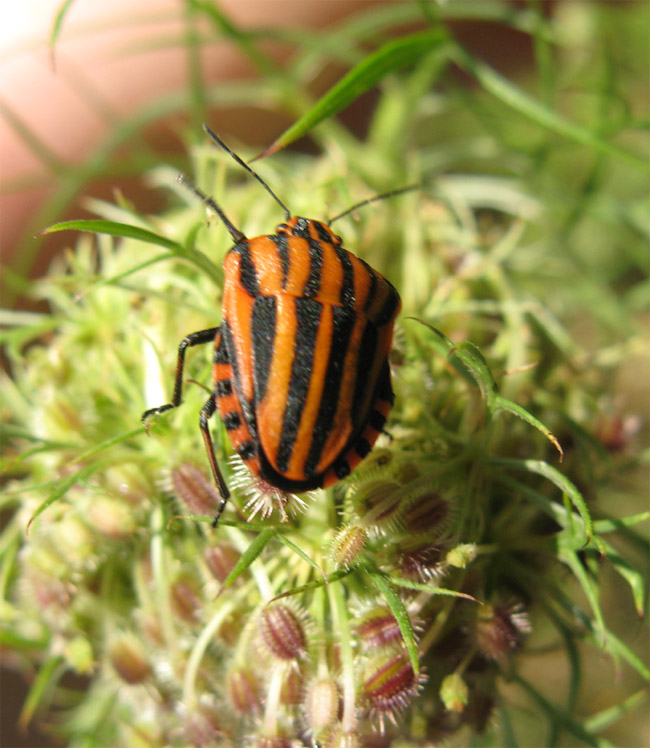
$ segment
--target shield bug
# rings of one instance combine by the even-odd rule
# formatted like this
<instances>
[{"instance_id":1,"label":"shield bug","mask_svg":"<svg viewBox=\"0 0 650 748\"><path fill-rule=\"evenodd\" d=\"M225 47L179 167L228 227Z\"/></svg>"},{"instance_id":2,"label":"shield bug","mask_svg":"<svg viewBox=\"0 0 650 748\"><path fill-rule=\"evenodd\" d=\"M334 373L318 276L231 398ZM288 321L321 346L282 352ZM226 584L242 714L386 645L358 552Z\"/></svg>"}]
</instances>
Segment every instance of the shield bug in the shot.
<instances>
[{"instance_id":1,"label":"shield bug","mask_svg":"<svg viewBox=\"0 0 650 748\"><path fill-rule=\"evenodd\" d=\"M213 342L213 391L200 413L200 428L221 501L213 524L217 522L231 494L217 463L208 424L217 409L236 453L259 480L280 491L298 493L330 485L347 476L368 453L382 431L394 399L388 361L395 319L400 309L400 298L392 284L365 262L342 247L342 239L331 230L330 223L366 203L407 190L411 186L363 201L326 223L293 215L263 180L206 126L208 135L263 186L285 212L285 221L278 225L274 234L248 238L230 222L219 205L193 186L194 192L219 216L235 242L225 257L222 318L221 325L189 334L179 344L172 402L143 412L142 422L181 404L185 352L189 347Z\"/></svg>"}]
</instances>

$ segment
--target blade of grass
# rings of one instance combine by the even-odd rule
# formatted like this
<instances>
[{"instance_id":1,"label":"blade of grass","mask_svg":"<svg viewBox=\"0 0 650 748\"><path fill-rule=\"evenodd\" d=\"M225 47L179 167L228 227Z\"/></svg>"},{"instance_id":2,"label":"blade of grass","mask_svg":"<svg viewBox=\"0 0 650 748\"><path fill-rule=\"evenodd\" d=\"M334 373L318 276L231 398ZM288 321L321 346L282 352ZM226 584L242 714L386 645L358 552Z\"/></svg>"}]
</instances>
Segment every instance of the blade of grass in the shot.
<instances>
[{"instance_id":1,"label":"blade of grass","mask_svg":"<svg viewBox=\"0 0 650 748\"><path fill-rule=\"evenodd\" d=\"M587 128L564 117L530 96L520 88L498 73L494 69L468 53L459 45L454 45L450 52L451 58L465 71L475 77L485 90L504 103L540 125L566 138L619 159L637 168L645 170L647 166L646 158L610 143Z\"/></svg>"},{"instance_id":2,"label":"blade of grass","mask_svg":"<svg viewBox=\"0 0 650 748\"><path fill-rule=\"evenodd\" d=\"M413 627L408 613L400 597L398 596L387 575L376 570L368 570L367 572L372 581L383 596L391 611L399 627L404 643L406 647L414 674L417 679L420 669L418 650Z\"/></svg>"},{"instance_id":3,"label":"blade of grass","mask_svg":"<svg viewBox=\"0 0 650 748\"><path fill-rule=\"evenodd\" d=\"M62 676L65 669L63 656L53 656L46 660L40 668L33 683L30 688L18 718L18 724L23 730L27 728L37 710L61 676Z\"/></svg>"},{"instance_id":4,"label":"blade of grass","mask_svg":"<svg viewBox=\"0 0 650 748\"><path fill-rule=\"evenodd\" d=\"M644 688L632 694L626 699L620 703L599 712L586 719L584 724L585 728L593 732L600 732L625 717L633 711L647 705L648 697L647 689Z\"/></svg>"},{"instance_id":5,"label":"blade of grass","mask_svg":"<svg viewBox=\"0 0 650 748\"><path fill-rule=\"evenodd\" d=\"M55 48L62 30L64 20L67 13L75 0L64 0L56 11L49 38L49 45L50 61L53 71L56 67L55 62Z\"/></svg>"},{"instance_id":6,"label":"blade of grass","mask_svg":"<svg viewBox=\"0 0 650 748\"><path fill-rule=\"evenodd\" d=\"M54 224L39 232L39 236L67 230L82 231L138 240L148 244L152 244L162 246L172 250L178 257L187 259L203 271L217 283L220 276L218 268L200 251L186 248L177 242L138 226L102 219L75 219Z\"/></svg>"},{"instance_id":7,"label":"blade of grass","mask_svg":"<svg viewBox=\"0 0 650 748\"><path fill-rule=\"evenodd\" d=\"M31 516L26 527L27 534L32 524L39 515L60 498L76 483L85 479L103 468L115 463L115 459L101 461L89 464L72 474L57 482L57 486L53 492L40 504Z\"/></svg>"},{"instance_id":8,"label":"blade of grass","mask_svg":"<svg viewBox=\"0 0 650 748\"><path fill-rule=\"evenodd\" d=\"M493 458L489 460L491 465L528 471L545 477L555 485L567 496L582 518L587 542L593 537L593 523L585 501L581 494L573 483L565 476L546 462L535 460L522 460L506 458Z\"/></svg>"},{"instance_id":9,"label":"blade of grass","mask_svg":"<svg viewBox=\"0 0 650 748\"><path fill-rule=\"evenodd\" d=\"M281 593L272 598L268 603L269 604L279 599L300 594L330 585L342 579L355 571L354 567L349 569L341 570L336 572L328 576L327 578L315 580L291 589Z\"/></svg>"},{"instance_id":10,"label":"blade of grass","mask_svg":"<svg viewBox=\"0 0 650 748\"><path fill-rule=\"evenodd\" d=\"M219 595L226 589L231 586L242 573L247 570L262 552L270 540L277 534L275 528L264 528L254 539L240 557L233 568L224 581L221 589Z\"/></svg>"},{"instance_id":11,"label":"blade of grass","mask_svg":"<svg viewBox=\"0 0 650 748\"><path fill-rule=\"evenodd\" d=\"M644 604L646 592L645 589L644 577L640 570L636 569L623 559L620 555L611 545L604 543L608 560L613 566L616 571L625 581L629 587L632 595L636 611L639 617L643 617L645 611Z\"/></svg>"},{"instance_id":12,"label":"blade of grass","mask_svg":"<svg viewBox=\"0 0 650 748\"><path fill-rule=\"evenodd\" d=\"M271 155L307 133L319 123L340 111L354 100L374 86L386 75L414 63L424 55L435 50L444 51L448 38L446 31L438 30L415 33L387 43L372 53L352 69L340 80L308 111L290 127L268 148L255 158L261 158Z\"/></svg>"},{"instance_id":13,"label":"blade of grass","mask_svg":"<svg viewBox=\"0 0 650 748\"><path fill-rule=\"evenodd\" d=\"M560 461L562 461L563 455L563 450L559 442L549 429L524 408L509 400L498 395L495 395L492 413L494 414L500 411L510 412L531 425L542 433L554 446L557 450L560 456Z\"/></svg>"},{"instance_id":14,"label":"blade of grass","mask_svg":"<svg viewBox=\"0 0 650 748\"><path fill-rule=\"evenodd\" d=\"M601 646L605 645L608 640L608 634L598 596L599 592L598 587L591 576L588 575L576 552L561 542L558 545L558 557L572 572L578 581L590 605L594 618L595 628L598 633Z\"/></svg>"},{"instance_id":15,"label":"blade of grass","mask_svg":"<svg viewBox=\"0 0 650 748\"><path fill-rule=\"evenodd\" d=\"M113 236L130 238L142 241L146 243L160 245L180 253L184 251L179 243L143 228L123 223L101 219L76 219L56 223L42 230L37 236L40 236L67 230L83 231L93 233L109 234Z\"/></svg>"}]
</instances>

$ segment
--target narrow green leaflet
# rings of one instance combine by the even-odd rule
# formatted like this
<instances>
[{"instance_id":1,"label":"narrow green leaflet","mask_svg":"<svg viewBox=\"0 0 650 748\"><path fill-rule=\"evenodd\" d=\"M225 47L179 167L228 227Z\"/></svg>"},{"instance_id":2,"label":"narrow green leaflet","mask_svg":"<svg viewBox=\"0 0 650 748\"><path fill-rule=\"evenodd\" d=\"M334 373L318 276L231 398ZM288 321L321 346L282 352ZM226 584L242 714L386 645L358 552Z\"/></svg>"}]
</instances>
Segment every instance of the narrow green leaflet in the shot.
<instances>
[{"instance_id":1,"label":"narrow green leaflet","mask_svg":"<svg viewBox=\"0 0 650 748\"><path fill-rule=\"evenodd\" d=\"M580 515L584 523L584 530L588 542L593 536L593 523L585 501L581 494L574 484L565 476L546 462L535 460L522 460L506 458L492 458L489 463L496 466L525 470L545 477L558 487L569 499Z\"/></svg>"},{"instance_id":2,"label":"narrow green leaflet","mask_svg":"<svg viewBox=\"0 0 650 748\"><path fill-rule=\"evenodd\" d=\"M430 593L431 595L455 597L469 600L473 602L480 603L478 599L468 594L446 588L440 587L433 584L420 583L405 578L391 577L391 584L398 587Z\"/></svg>"},{"instance_id":3,"label":"narrow green leaflet","mask_svg":"<svg viewBox=\"0 0 650 748\"><path fill-rule=\"evenodd\" d=\"M467 381L479 388L487 405L491 409L492 403L497 386L487 361L478 347L470 341L463 341L457 344L452 341L439 330L426 321L416 317L410 317L434 333L433 346L440 355L446 357L455 370Z\"/></svg>"},{"instance_id":4,"label":"narrow green leaflet","mask_svg":"<svg viewBox=\"0 0 650 748\"><path fill-rule=\"evenodd\" d=\"M620 703L594 714L586 719L584 723L585 728L592 732L597 733L626 717L630 713L647 705L648 694L645 688L632 694L625 700Z\"/></svg>"},{"instance_id":5,"label":"narrow green leaflet","mask_svg":"<svg viewBox=\"0 0 650 748\"><path fill-rule=\"evenodd\" d=\"M290 127L267 149L256 158L266 157L276 152L307 133L316 125L340 111L354 100L377 84L386 75L414 63L426 54L436 51L442 53L448 40L448 35L442 30L415 33L386 43L369 55L352 69L325 94L315 105Z\"/></svg>"},{"instance_id":6,"label":"narrow green leaflet","mask_svg":"<svg viewBox=\"0 0 650 748\"><path fill-rule=\"evenodd\" d=\"M183 247L176 242L146 229L132 225L104 219L75 219L56 223L39 232L39 236L66 230L83 231L136 239L148 243L162 246L180 253L184 252Z\"/></svg>"},{"instance_id":7,"label":"narrow green leaflet","mask_svg":"<svg viewBox=\"0 0 650 748\"><path fill-rule=\"evenodd\" d=\"M63 24L66 15L75 0L64 0L60 5L55 15L49 39L50 59L53 69L55 66L55 49Z\"/></svg>"},{"instance_id":8,"label":"narrow green leaflet","mask_svg":"<svg viewBox=\"0 0 650 748\"><path fill-rule=\"evenodd\" d=\"M94 473L110 465L115 463L115 459L111 460L107 459L102 461L91 463L85 466L76 472L57 482L58 486L39 506L32 515L27 524L26 531L28 532L31 525L37 517L51 505L60 498L65 495L69 488L76 483L85 479Z\"/></svg>"},{"instance_id":9,"label":"narrow green leaflet","mask_svg":"<svg viewBox=\"0 0 650 748\"><path fill-rule=\"evenodd\" d=\"M378 571L367 571L370 577L378 589L384 597L391 611L397 622L410 658L411 665L415 676L417 677L420 669L417 645L413 629L409 615L401 599L397 593L386 575Z\"/></svg>"},{"instance_id":10,"label":"narrow green leaflet","mask_svg":"<svg viewBox=\"0 0 650 748\"><path fill-rule=\"evenodd\" d=\"M282 598L293 596L335 583L352 573L355 569L344 569L331 574L326 578L314 580L303 585L298 586L277 595L266 604L270 604Z\"/></svg>"},{"instance_id":11,"label":"narrow green leaflet","mask_svg":"<svg viewBox=\"0 0 650 748\"><path fill-rule=\"evenodd\" d=\"M627 583L630 588L633 598L636 611L641 618L644 614L644 603L645 595L643 574L625 561L611 545L604 543L606 550L607 558L617 572Z\"/></svg>"},{"instance_id":12,"label":"narrow green leaflet","mask_svg":"<svg viewBox=\"0 0 650 748\"><path fill-rule=\"evenodd\" d=\"M441 332L429 324L421 320L417 320L437 335L437 348L445 352L449 361L459 373L479 387L483 398L491 414L494 415L500 411L505 411L517 416L541 432L557 449L561 460L563 456L563 450L557 439L547 427L522 407L498 394L498 387L487 361L478 347L470 341L464 341L456 345Z\"/></svg>"},{"instance_id":13,"label":"narrow green leaflet","mask_svg":"<svg viewBox=\"0 0 650 748\"><path fill-rule=\"evenodd\" d=\"M463 341L451 349L448 355L449 360L458 371L458 360L462 365L471 375L475 383L479 388L484 399L490 411L493 412L493 404L497 387L495 380L485 358L477 346L469 341Z\"/></svg>"},{"instance_id":14,"label":"narrow green leaflet","mask_svg":"<svg viewBox=\"0 0 650 748\"><path fill-rule=\"evenodd\" d=\"M39 232L39 236L66 230L72 230L103 234L119 237L135 239L146 243L165 247L173 251L176 256L185 258L203 271L216 282L219 280L219 272L215 265L203 253L193 249L186 248L177 242L168 238L146 229L128 224L102 219L77 219L56 223Z\"/></svg>"},{"instance_id":15,"label":"narrow green leaflet","mask_svg":"<svg viewBox=\"0 0 650 748\"><path fill-rule=\"evenodd\" d=\"M588 601L594 616L594 630L597 634L601 645L608 641L608 632L605 623L599 599L599 592L596 584L592 577L588 574L577 553L572 549L567 547L560 542L558 545L558 557L573 573L580 585Z\"/></svg>"},{"instance_id":16,"label":"narrow green leaflet","mask_svg":"<svg viewBox=\"0 0 650 748\"><path fill-rule=\"evenodd\" d=\"M605 744L596 737L589 733L579 721L553 703L537 690L533 684L516 673L512 673L512 680L521 686L534 700L548 716L551 724L560 724L564 729L587 745L596 748L602 748Z\"/></svg>"},{"instance_id":17,"label":"narrow green leaflet","mask_svg":"<svg viewBox=\"0 0 650 748\"><path fill-rule=\"evenodd\" d=\"M640 523L645 522L650 519L650 512L646 511L626 517L613 519L603 519L594 521L594 528L599 534L603 534L612 532L616 532L626 528L632 527Z\"/></svg>"},{"instance_id":18,"label":"narrow green leaflet","mask_svg":"<svg viewBox=\"0 0 650 748\"><path fill-rule=\"evenodd\" d=\"M105 450L120 443L125 442L136 436L147 432L147 428L143 425L134 429L111 438L100 443L76 456L69 464L72 465L81 462L86 462L88 459Z\"/></svg>"},{"instance_id":19,"label":"narrow green leaflet","mask_svg":"<svg viewBox=\"0 0 650 748\"><path fill-rule=\"evenodd\" d=\"M615 655L619 656L624 660L646 681L650 681L650 671L646 663L624 642L617 637L613 632L608 631L608 643L611 650Z\"/></svg>"},{"instance_id":20,"label":"narrow green leaflet","mask_svg":"<svg viewBox=\"0 0 650 748\"><path fill-rule=\"evenodd\" d=\"M52 691L54 683L56 683L66 670L63 657L57 655L46 660L39 670L29 690L18 719L18 725L23 729L27 728L39 706L47 696L48 692Z\"/></svg>"},{"instance_id":21,"label":"narrow green leaflet","mask_svg":"<svg viewBox=\"0 0 650 748\"><path fill-rule=\"evenodd\" d=\"M493 410L493 414L499 411L505 411L514 414L537 429L552 443L559 453L561 462L563 455L563 450L559 442L549 429L531 414L522 407L511 401L498 395L494 397Z\"/></svg>"},{"instance_id":22,"label":"narrow green leaflet","mask_svg":"<svg viewBox=\"0 0 650 748\"><path fill-rule=\"evenodd\" d=\"M254 562L261 553L269 541L277 534L275 528L266 528L259 533L251 543L239 559L225 580L219 593L220 594L226 589L233 584L236 579Z\"/></svg>"},{"instance_id":23,"label":"narrow green leaflet","mask_svg":"<svg viewBox=\"0 0 650 748\"><path fill-rule=\"evenodd\" d=\"M506 78L502 76L489 66L469 54L460 45L455 45L450 54L460 67L477 79L484 89L504 103L540 125L578 143L593 148L622 160L634 167L645 169L647 165L645 157L612 144L598 136L595 132L582 125L567 119L533 98Z\"/></svg>"},{"instance_id":24,"label":"narrow green leaflet","mask_svg":"<svg viewBox=\"0 0 650 748\"><path fill-rule=\"evenodd\" d=\"M277 539L288 548L299 556L303 560L311 566L320 574L323 576L325 582L329 581L327 576L324 572L313 559L298 546L281 533L277 533Z\"/></svg>"}]
</instances>

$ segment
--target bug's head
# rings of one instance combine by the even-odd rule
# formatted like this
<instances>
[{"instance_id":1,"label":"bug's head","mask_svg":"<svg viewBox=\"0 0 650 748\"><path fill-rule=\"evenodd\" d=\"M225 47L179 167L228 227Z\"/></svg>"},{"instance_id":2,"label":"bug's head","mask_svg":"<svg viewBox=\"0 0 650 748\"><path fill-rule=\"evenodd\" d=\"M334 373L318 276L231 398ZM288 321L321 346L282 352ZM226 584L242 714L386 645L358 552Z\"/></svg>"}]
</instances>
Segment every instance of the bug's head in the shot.
<instances>
[{"instance_id":1,"label":"bug's head","mask_svg":"<svg viewBox=\"0 0 650 748\"><path fill-rule=\"evenodd\" d=\"M278 225L276 230L278 234L286 234L290 236L295 236L332 244L337 246L342 244L342 238L334 233L329 226L317 220L294 216L288 220Z\"/></svg>"}]
</instances>

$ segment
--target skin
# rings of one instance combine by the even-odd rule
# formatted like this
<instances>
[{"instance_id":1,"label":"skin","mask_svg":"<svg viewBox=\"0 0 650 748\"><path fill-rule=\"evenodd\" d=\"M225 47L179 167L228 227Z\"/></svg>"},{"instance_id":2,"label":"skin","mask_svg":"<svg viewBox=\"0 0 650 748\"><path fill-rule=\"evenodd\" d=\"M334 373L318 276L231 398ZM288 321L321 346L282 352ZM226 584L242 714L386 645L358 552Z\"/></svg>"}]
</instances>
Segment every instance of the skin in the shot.
<instances>
[{"instance_id":1,"label":"skin","mask_svg":"<svg viewBox=\"0 0 650 748\"><path fill-rule=\"evenodd\" d=\"M23 0L19 3L0 3L0 166L2 171L0 252L3 262L9 261L19 240L43 227L31 225L39 209L57 190L57 164L83 163L108 136L117 121L130 117L162 96L187 89L188 67L183 46L170 41L185 34L181 3L172 0L113 0L109 5L95 0L72 2L56 46L53 68L47 42L60 0ZM373 0L272 0L221 0L220 7L235 24L247 28L322 28L364 8ZM204 77L211 82L253 77L256 73L231 43L205 45L202 60ZM276 116L252 119L246 112L227 111L220 122L222 131L236 133L237 138L261 145L268 144L289 122ZM178 123L161 123L146 134L155 147L181 151L182 145L173 132ZM116 179L92 189L92 195L110 199ZM49 153L49 157L30 144L21 133L16 118ZM77 201L62 218L84 216ZM126 195L138 205L138 186L130 183ZM288 48L269 49L281 65ZM143 210L152 209L151 198L144 196ZM50 237L48 243L65 245L65 239Z\"/></svg>"}]
</instances>

